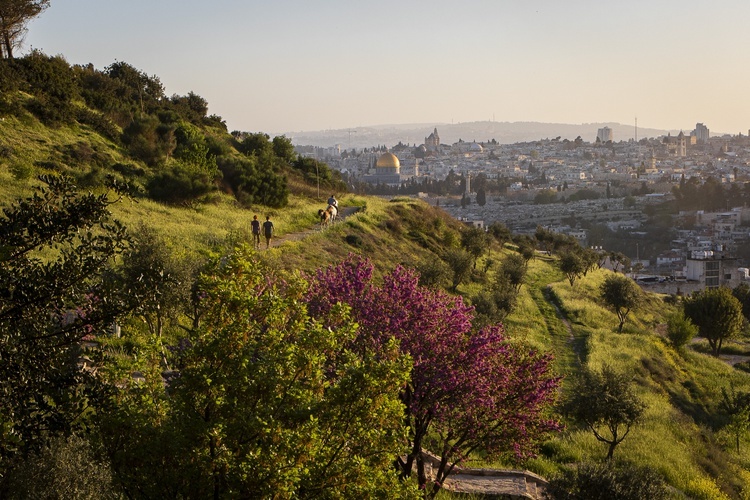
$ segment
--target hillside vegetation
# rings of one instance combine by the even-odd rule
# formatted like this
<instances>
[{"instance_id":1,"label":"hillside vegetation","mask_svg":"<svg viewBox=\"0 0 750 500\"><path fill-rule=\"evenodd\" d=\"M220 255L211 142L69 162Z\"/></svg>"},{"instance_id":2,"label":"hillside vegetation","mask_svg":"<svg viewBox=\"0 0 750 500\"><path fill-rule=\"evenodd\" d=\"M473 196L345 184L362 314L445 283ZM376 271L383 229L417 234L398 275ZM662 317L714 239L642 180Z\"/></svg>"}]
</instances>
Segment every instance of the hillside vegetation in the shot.
<instances>
[{"instance_id":1,"label":"hillside vegetation","mask_svg":"<svg viewBox=\"0 0 750 500\"><path fill-rule=\"evenodd\" d=\"M561 256L532 251L519 260L528 241L500 234L474 245L475 232L423 201L342 194L340 204L358 211L324 231L317 227L317 187L338 192L343 188L329 167L293 156L288 140L257 133L228 133L220 117L206 116L207 104L196 95L166 97L159 81L119 62L102 71L89 67L71 67L61 58L34 53L21 60L0 62L0 205L7 210L19 199L38 191L40 173L72 176L78 193L90 191L103 197L101 204L127 227L127 236L93 223L69 228L63 225L64 202L27 221L20 237L32 239L34 223L60 235L34 241L29 259L16 263L13 251L19 226L3 226L2 278L7 290L21 290L17 271L33 284L58 276L50 297L73 272L92 287L60 292L48 311L16 317L18 294L2 292L2 355L9 355L20 324L32 332L50 332L50 317L77 306L88 312L75 315L65 348L47 343L25 375L38 373L40 397L32 403L14 388L3 384L3 398L29 414L1 411L3 494L52 463L77 458L105 473L109 490L97 497L177 497L219 492L225 497L242 496L245 487L272 488L280 498L419 494L386 473L395 449L407 454L408 431L401 426L402 398L412 359L388 343L371 352L357 332L376 327L367 323L355 304L307 319L305 291L317 271L360 255L373 265L372 291L384 301L392 299L381 287L399 265L419 271L419 287L402 275L402 287L418 291L448 318L459 313L474 317L473 335L501 319L512 352L553 354L550 375L562 376L557 404L546 407L545 417L564 424L558 432L540 432L525 445L538 444L536 458L517 457L510 449L470 449L471 465L527 468L550 479L570 473L579 464L604 463L608 448L568 415L562 403L576 390L578 374L607 367L631 377L645 412L613 454L616 464L655 470L674 498L750 498L750 438L721 406L727 395L750 393L750 375L709 354L702 341L675 348L666 337L667 316L681 309L678 298L647 293L618 334L618 317L602 302L600 288L611 271L592 268L572 284L561 268ZM249 222L254 213L272 216L279 237L269 251L242 249L250 241ZM71 348L85 338L100 345L75 359L98 367L100 377L67 379ZM92 245L92 259L74 260L88 236L107 234L109 245ZM445 306L449 291L476 308L476 314ZM340 437L348 434L380 448L372 455ZM249 343L245 331L262 332L275 348L266 350L263 342ZM59 257L69 264L52 273L45 265ZM90 297L93 289L111 299L106 308ZM423 442L429 445L442 442L434 426ZM733 353L748 354L742 341L729 345ZM111 179L130 185L116 194ZM523 279L504 278L523 266ZM121 336L108 335L114 320ZM154 470L175 471L153 479ZM51 381L67 389L52 392Z\"/></svg>"}]
</instances>

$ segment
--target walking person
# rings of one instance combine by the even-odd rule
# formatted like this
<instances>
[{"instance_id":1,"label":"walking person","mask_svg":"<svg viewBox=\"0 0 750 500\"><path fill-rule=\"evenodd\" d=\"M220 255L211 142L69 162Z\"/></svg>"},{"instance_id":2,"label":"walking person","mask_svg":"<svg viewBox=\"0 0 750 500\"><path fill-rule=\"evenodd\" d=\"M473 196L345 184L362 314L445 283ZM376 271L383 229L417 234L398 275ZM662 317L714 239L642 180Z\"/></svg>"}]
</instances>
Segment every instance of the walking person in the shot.
<instances>
[{"instance_id":1,"label":"walking person","mask_svg":"<svg viewBox=\"0 0 750 500\"><path fill-rule=\"evenodd\" d=\"M274 227L273 223L270 220L270 216L266 216L266 220L263 224L263 230L266 241L267 249L270 247L270 242L273 235Z\"/></svg>"},{"instance_id":2,"label":"walking person","mask_svg":"<svg viewBox=\"0 0 750 500\"><path fill-rule=\"evenodd\" d=\"M252 235L253 241L254 249L260 249L260 244L261 224L259 220L257 215L254 215L251 224Z\"/></svg>"}]
</instances>

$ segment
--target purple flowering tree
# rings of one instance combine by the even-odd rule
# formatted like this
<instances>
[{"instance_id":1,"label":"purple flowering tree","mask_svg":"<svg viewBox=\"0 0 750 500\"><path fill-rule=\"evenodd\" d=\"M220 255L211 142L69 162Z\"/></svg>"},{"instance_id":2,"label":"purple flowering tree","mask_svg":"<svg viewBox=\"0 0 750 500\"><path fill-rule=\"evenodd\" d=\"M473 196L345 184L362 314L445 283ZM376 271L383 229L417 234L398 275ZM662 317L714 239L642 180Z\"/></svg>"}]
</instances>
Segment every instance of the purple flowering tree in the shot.
<instances>
[{"instance_id":1,"label":"purple flowering tree","mask_svg":"<svg viewBox=\"0 0 750 500\"><path fill-rule=\"evenodd\" d=\"M310 314L333 327L336 323L334 304L341 302L350 305L352 316L360 325L358 337L353 341L363 346L384 346L391 337L399 341L401 350L412 357L411 379L401 392L410 439L410 454L397 460L403 477L409 477L415 469L420 487L427 488L428 482L425 467L425 449L431 449L440 459L428 496L434 496L454 467L478 449L498 455L510 454L518 458L531 456L536 445L548 432L558 429L558 423L545 415L554 398L560 380L551 373L551 356L530 351L506 338L502 325L491 326L476 332L472 331L473 309L463 303L462 299L439 290L419 286L417 273L399 266L384 278L381 286L373 282L373 265L367 260L351 256L342 263L319 271L312 277L308 300Z\"/></svg>"}]
</instances>

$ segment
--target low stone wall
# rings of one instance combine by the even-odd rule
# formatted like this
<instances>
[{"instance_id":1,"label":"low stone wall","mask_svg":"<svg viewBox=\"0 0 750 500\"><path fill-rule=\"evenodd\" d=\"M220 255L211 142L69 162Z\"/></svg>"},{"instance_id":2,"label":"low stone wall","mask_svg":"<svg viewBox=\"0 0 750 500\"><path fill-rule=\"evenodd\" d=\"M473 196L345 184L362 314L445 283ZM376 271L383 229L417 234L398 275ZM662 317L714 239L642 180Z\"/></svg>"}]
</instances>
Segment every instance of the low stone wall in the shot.
<instances>
[{"instance_id":1,"label":"low stone wall","mask_svg":"<svg viewBox=\"0 0 750 500\"><path fill-rule=\"evenodd\" d=\"M490 495L513 499L544 499L544 492L549 482L542 477L526 470L477 468L471 468L456 466L453 470L443 486L447 490L465 493ZM435 474L434 470L440 466L440 458L427 451L423 451L425 466L425 471L428 477L434 480Z\"/></svg>"}]
</instances>

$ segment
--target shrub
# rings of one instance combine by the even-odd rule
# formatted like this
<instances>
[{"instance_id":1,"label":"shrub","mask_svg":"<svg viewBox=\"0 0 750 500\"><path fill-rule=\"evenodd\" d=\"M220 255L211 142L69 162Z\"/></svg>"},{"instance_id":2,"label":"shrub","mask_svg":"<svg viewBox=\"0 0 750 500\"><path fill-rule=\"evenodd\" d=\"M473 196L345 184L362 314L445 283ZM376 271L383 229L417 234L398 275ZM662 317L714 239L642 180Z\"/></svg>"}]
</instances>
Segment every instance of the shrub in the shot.
<instances>
[{"instance_id":1,"label":"shrub","mask_svg":"<svg viewBox=\"0 0 750 500\"><path fill-rule=\"evenodd\" d=\"M167 203L179 204L191 202L215 189L213 182L205 173L195 171L178 164L173 167L161 172L156 175L148 182L146 187L149 195L152 199Z\"/></svg>"},{"instance_id":2,"label":"shrub","mask_svg":"<svg viewBox=\"0 0 750 500\"><path fill-rule=\"evenodd\" d=\"M40 95L33 99L29 100L26 105L27 110L35 115L42 122L49 126L57 126L74 123L75 117L75 110L69 101L46 95Z\"/></svg>"},{"instance_id":3,"label":"shrub","mask_svg":"<svg viewBox=\"0 0 750 500\"><path fill-rule=\"evenodd\" d=\"M25 459L12 471L7 479L8 489L8 498L41 498L50 499L83 498L94 500L101 499L119 498L114 489L110 465L98 457L86 439L74 435L68 438L59 437L41 450Z\"/></svg>"},{"instance_id":4,"label":"shrub","mask_svg":"<svg viewBox=\"0 0 750 500\"><path fill-rule=\"evenodd\" d=\"M81 107L76 109L76 118L79 123L87 125L104 137L116 143L120 143L120 133L115 124L102 114L86 108Z\"/></svg>"},{"instance_id":5,"label":"shrub","mask_svg":"<svg viewBox=\"0 0 750 500\"><path fill-rule=\"evenodd\" d=\"M17 180L23 180L31 178L33 171L33 167L26 163L20 162L11 164L9 170L13 177Z\"/></svg>"},{"instance_id":6,"label":"shrub","mask_svg":"<svg viewBox=\"0 0 750 500\"><path fill-rule=\"evenodd\" d=\"M683 347L688 342L698 334L698 328L689 318L685 317L684 313L680 312L679 313L675 313L667 317L667 336L674 348L679 349Z\"/></svg>"},{"instance_id":7,"label":"shrub","mask_svg":"<svg viewBox=\"0 0 750 500\"><path fill-rule=\"evenodd\" d=\"M551 481L547 496L559 500L639 500L644 499L659 500L668 498L668 491L664 480L653 469L628 465L618 466L612 463L605 464L582 464L574 471Z\"/></svg>"},{"instance_id":8,"label":"shrub","mask_svg":"<svg viewBox=\"0 0 750 500\"><path fill-rule=\"evenodd\" d=\"M352 234L345 236L345 239L346 243L356 248L358 248L362 247L363 243L363 242L362 238L358 235Z\"/></svg>"}]
</instances>

